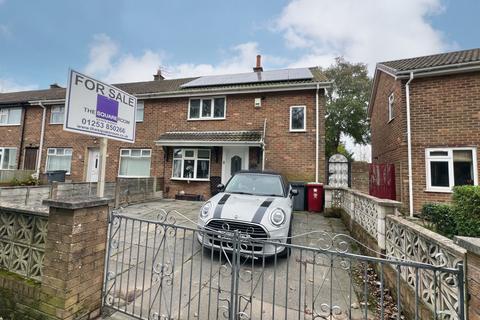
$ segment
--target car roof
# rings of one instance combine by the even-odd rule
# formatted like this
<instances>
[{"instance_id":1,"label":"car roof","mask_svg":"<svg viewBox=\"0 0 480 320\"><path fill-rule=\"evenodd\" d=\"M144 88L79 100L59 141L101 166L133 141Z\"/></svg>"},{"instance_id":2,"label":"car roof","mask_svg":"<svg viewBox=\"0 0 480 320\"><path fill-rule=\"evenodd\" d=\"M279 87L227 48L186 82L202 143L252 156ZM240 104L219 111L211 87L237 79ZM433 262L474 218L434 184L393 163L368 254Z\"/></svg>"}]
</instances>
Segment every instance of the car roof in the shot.
<instances>
[{"instance_id":1,"label":"car roof","mask_svg":"<svg viewBox=\"0 0 480 320\"><path fill-rule=\"evenodd\" d=\"M283 176L279 173L274 171L268 170L241 170L235 173L236 174L248 173L259 174L272 175Z\"/></svg>"}]
</instances>

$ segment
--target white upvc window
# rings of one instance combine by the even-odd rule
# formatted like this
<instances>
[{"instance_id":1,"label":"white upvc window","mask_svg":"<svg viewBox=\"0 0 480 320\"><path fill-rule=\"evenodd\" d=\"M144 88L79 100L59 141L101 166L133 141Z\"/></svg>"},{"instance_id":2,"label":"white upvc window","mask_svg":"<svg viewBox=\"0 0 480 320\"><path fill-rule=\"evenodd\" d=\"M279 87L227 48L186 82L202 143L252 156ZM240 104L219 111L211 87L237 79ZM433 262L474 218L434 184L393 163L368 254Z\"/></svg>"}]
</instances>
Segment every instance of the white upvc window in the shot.
<instances>
[{"instance_id":1,"label":"white upvc window","mask_svg":"<svg viewBox=\"0 0 480 320\"><path fill-rule=\"evenodd\" d=\"M10 107L8 108L0 108L0 125L20 125L21 123L22 108L20 107Z\"/></svg>"},{"instance_id":2,"label":"white upvc window","mask_svg":"<svg viewBox=\"0 0 480 320\"><path fill-rule=\"evenodd\" d=\"M16 162L17 150L16 148L0 147L0 169L5 170L9 170L16 169Z\"/></svg>"},{"instance_id":3,"label":"white upvc window","mask_svg":"<svg viewBox=\"0 0 480 320\"><path fill-rule=\"evenodd\" d=\"M137 99L137 107L136 118L136 122L143 122L144 120L144 102L142 101L138 101Z\"/></svg>"},{"instance_id":4,"label":"white upvc window","mask_svg":"<svg viewBox=\"0 0 480 320\"><path fill-rule=\"evenodd\" d=\"M64 123L65 107L64 105L56 105L51 107L51 111L50 124L62 124Z\"/></svg>"},{"instance_id":5,"label":"white upvc window","mask_svg":"<svg viewBox=\"0 0 480 320\"><path fill-rule=\"evenodd\" d=\"M291 106L290 109L290 119L289 128L291 132L302 132L306 131L306 106Z\"/></svg>"},{"instance_id":6,"label":"white upvc window","mask_svg":"<svg viewBox=\"0 0 480 320\"><path fill-rule=\"evenodd\" d=\"M119 177L150 177L151 157L151 149L120 149L120 156Z\"/></svg>"},{"instance_id":7,"label":"white upvc window","mask_svg":"<svg viewBox=\"0 0 480 320\"><path fill-rule=\"evenodd\" d=\"M476 154L476 148L466 147L458 148L430 148L426 149L426 190L436 192L451 192L454 186L465 185L478 185L477 161Z\"/></svg>"},{"instance_id":8,"label":"white upvc window","mask_svg":"<svg viewBox=\"0 0 480 320\"><path fill-rule=\"evenodd\" d=\"M177 180L191 180L208 181L210 177L210 158L211 154L210 149L173 149L172 179Z\"/></svg>"},{"instance_id":9,"label":"white upvc window","mask_svg":"<svg viewBox=\"0 0 480 320\"><path fill-rule=\"evenodd\" d=\"M395 116L394 111L394 99L395 101L394 93L391 93L388 98L388 122L389 122L394 119Z\"/></svg>"},{"instance_id":10,"label":"white upvc window","mask_svg":"<svg viewBox=\"0 0 480 320\"><path fill-rule=\"evenodd\" d=\"M63 170L67 171L66 174L70 174L71 170L72 152L72 148L47 148L46 170L47 172L52 171L59 170Z\"/></svg>"},{"instance_id":11,"label":"white upvc window","mask_svg":"<svg viewBox=\"0 0 480 320\"><path fill-rule=\"evenodd\" d=\"M189 101L188 116L188 120L220 120L225 119L226 115L226 97L212 97L210 98L191 98Z\"/></svg>"}]
</instances>

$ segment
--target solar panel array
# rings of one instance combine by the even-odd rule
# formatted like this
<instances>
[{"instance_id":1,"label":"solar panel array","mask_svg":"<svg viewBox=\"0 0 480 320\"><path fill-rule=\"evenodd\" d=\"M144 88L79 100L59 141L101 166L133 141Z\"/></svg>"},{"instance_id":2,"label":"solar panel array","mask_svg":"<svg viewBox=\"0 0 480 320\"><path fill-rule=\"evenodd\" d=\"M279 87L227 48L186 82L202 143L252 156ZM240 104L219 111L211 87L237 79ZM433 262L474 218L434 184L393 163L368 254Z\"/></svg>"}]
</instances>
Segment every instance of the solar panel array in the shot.
<instances>
[{"instance_id":1,"label":"solar panel array","mask_svg":"<svg viewBox=\"0 0 480 320\"><path fill-rule=\"evenodd\" d=\"M182 85L181 87L186 88L194 87L213 86L224 85L241 84L265 82L297 80L311 79L314 77L308 68L297 68L293 69L274 70L268 71L226 75L208 76L201 77Z\"/></svg>"}]
</instances>

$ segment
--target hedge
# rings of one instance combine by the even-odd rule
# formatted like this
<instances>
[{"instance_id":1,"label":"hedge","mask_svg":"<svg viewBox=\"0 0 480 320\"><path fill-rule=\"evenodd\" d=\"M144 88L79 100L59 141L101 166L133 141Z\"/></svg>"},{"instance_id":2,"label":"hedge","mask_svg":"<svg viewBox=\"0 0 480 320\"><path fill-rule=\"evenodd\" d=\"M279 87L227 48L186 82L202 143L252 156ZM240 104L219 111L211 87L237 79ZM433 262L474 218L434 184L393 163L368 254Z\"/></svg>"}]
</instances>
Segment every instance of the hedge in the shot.
<instances>
[{"instance_id":1,"label":"hedge","mask_svg":"<svg viewBox=\"0 0 480 320\"><path fill-rule=\"evenodd\" d=\"M434 230L443 235L452 238L456 235L463 236L480 237L480 186L454 186L453 201L451 205L443 204L427 204L422 207L422 216L432 223Z\"/></svg>"}]
</instances>

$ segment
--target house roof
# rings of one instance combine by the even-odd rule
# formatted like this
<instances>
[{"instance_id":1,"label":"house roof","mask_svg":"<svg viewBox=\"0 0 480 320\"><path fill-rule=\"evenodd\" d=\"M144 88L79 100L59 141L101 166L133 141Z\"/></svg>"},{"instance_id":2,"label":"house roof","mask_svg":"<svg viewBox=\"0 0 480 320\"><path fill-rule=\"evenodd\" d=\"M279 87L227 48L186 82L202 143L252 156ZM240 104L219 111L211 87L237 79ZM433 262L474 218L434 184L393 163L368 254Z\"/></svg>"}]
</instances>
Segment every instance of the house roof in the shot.
<instances>
[{"instance_id":1,"label":"house roof","mask_svg":"<svg viewBox=\"0 0 480 320\"><path fill-rule=\"evenodd\" d=\"M437 54L417 57L397 60L382 62L377 64L377 67L387 69L385 70L396 74L435 68L446 68L454 66L470 64L480 64L480 48L473 49Z\"/></svg>"},{"instance_id":2,"label":"house roof","mask_svg":"<svg viewBox=\"0 0 480 320\"><path fill-rule=\"evenodd\" d=\"M197 77L159 80L140 82L113 84L118 88L139 97L145 97L153 96L157 97L168 96L178 96L192 94L219 92L219 93L236 90L255 90L260 89L268 91L278 87L283 88L293 86L312 85L318 83L329 84L328 80L323 72L317 67L309 68L314 78L308 79L248 83L243 84L215 85L191 88L181 88L182 85L199 78ZM51 89L4 93L0 93L0 104L8 104L25 103L31 101L65 100L66 88L49 88Z\"/></svg>"},{"instance_id":3,"label":"house roof","mask_svg":"<svg viewBox=\"0 0 480 320\"><path fill-rule=\"evenodd\" d=\"M170 146L187 146L210 145L239 144L261 145L262 141L262 132L258 131L194 131L182 132L167 132L161 135L156 143L159 145Z\"/></svg>"}]
</instances>

